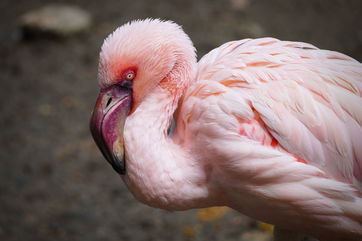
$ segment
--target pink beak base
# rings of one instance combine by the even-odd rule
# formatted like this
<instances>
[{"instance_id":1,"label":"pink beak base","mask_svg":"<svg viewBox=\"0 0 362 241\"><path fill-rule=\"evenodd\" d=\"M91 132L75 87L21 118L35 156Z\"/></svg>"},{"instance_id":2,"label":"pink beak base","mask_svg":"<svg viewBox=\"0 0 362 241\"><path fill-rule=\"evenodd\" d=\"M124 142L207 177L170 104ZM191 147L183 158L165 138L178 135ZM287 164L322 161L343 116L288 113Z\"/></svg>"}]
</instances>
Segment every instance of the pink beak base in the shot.
<instances>
[{"instance_id":1,"label":"pink beak base","mask_svg":"<svg viewBox=\"0 0 362 241\"><path fill-rule=\"evenodd\" d=\"M131 102L132 90L115 85L101 90L94 108L90 122L90 129L93 137L98 147L107 161L109 162L117 173L124 175L126 171L126 166L124 154L124 143L123 136L124 124L131 107Z\"/></svg>"}]
</instances>

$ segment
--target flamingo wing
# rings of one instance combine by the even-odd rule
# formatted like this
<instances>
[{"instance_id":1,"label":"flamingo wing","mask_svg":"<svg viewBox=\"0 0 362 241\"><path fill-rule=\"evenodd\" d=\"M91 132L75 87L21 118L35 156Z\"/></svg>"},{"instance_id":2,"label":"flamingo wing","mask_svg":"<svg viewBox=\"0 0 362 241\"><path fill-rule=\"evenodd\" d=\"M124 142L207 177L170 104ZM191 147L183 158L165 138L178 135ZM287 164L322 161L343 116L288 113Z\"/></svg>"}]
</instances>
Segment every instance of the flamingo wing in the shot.
<instances>
[{"instance_id":1,"label":"flamingo wing","mask_svg":"<svg viewBox=\"0 0 362 241\"><path fill-rule=\"evenodd\" d=\"M227 43L209 53L200 60L197 77L198 81L207 80L216 81L229 89L233 89L247 101L256 115L260 117L259 122L250 129L250 122L242 122L243 128L248 128L249 137L254 131L265 132L266 137L271 136L272 142L267 142L273 146L277 146L294 155L300 160L316 166L334 178L348 183L352 183L362 191L362 65L357 61L341 53L325 50L321 50L312 45L299 42L280 41L272 38L263 38L254 40L248 39Z\"/></svg>"}]
</instances>

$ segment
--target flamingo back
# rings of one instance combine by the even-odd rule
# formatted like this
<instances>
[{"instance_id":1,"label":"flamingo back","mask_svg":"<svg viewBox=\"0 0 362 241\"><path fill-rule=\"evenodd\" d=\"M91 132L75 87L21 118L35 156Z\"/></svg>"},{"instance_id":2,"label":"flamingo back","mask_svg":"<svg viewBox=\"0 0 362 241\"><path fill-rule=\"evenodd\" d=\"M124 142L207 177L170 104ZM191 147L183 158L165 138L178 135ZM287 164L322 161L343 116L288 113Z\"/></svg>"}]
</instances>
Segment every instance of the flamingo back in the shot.
<instances>
[{"instance_id":1,"label":"flamingo back","mask_svg":"<svg viewBox=\"0 0 362 241\"><path fill-rule=\"evenodd\" d=\"M247 39L227 43L213 50L199 61L196 82L190 86L185 96L178 115L176 132L179 137L179 141L204 163L210 177L210 185L224 187L225 202L230 206L252 217L286 227L312 233L318 237L330 236L340 238L347 234L353 237L362 237L362 125L362 65L357 61L341 53L319 49L307 43L282 41L271 38Z\"/></svg>"}]
</instances>

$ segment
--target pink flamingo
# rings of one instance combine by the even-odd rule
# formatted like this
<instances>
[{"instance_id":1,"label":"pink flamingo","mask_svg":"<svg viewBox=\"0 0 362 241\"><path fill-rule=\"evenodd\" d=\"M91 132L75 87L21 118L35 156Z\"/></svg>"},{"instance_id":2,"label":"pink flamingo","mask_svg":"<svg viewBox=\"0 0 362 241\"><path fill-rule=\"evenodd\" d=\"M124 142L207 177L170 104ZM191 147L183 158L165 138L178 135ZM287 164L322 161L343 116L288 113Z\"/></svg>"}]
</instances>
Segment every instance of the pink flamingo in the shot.
<instances>
[{"instance_id":1,"label":"pink flamingo","mask_svg":"<svg viewBox=\"0 0 362 241\"><path fill-rule=\"evenodd\" d=\"M247 39L226 43L207 54L197 64L193 44L178 24L168 21L146 19L125 24L116 30L105 40L100 54L99 75L100 92L91 121L91 131L96 142L107 160L122 177L129 189L138 200L153 207L174 210L226 205L256 219L277 225L276 240L299 240L301 234L308 234L323 240L358 240L362 237L362 65L357 61L341 53L319 49L307 43L282 41L273 38ZM171 128L174 119L175 129Z\"/></svg>"}]
</instances>

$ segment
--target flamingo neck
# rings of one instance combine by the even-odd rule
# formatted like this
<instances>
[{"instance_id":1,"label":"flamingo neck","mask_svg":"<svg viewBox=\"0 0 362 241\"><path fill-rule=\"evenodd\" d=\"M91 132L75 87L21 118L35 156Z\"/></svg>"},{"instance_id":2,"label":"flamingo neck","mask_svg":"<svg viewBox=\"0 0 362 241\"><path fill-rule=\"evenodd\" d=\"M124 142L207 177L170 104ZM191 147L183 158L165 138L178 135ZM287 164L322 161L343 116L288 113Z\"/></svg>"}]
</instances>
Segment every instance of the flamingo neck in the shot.
<instances>
[{"instance_id":1,"label":"flamingo neck","mask_svg":"<svg viewBox=\"0 0 362 241\"><path fill-rule=\"evenodd\" d=\"M124 179L127 185L136 198L148 205L165 209L176 210L180 210L210 205L209 200L210 200L205 173L202 166L180 146L175 143L171 138L167 136L167 130L176 109L179 97L171 95L170 92L160 86L158 86L140 105L135 112L126 119L124 135L126 151L126 175Z\"/></svg>"}]
</instances>

